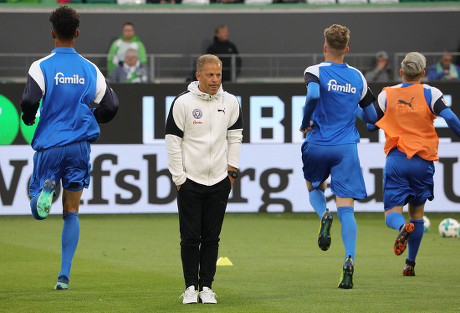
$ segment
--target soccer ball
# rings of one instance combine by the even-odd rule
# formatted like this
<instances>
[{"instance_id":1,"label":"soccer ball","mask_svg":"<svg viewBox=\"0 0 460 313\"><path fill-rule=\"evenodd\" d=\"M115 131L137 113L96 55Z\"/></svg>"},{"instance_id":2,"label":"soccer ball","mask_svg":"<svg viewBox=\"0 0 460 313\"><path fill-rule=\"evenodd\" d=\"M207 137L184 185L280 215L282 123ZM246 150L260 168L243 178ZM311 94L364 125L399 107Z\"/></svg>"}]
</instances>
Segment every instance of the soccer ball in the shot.
<instances>
[{"instance_id":1,"label":"soccer ball","mask_svg":"<svg viewBox=\"0 0 460 313\"><path fill-rule=\"evenodd\" d=\"M425 216L423 216L424 228L424 232L428 232L429 228L430 230L431 223L429 219Z\"/></svg>"},{"instance_id":2,"label":"soccer ball","mask_svg":"<svg viewBox=\"0 0 460 313\"><path fill-rule=\"evenodd\" d=\"M458 235L459 229L459 225L458 221L452 218L447 218L443 220L442 220L438 227L439 233L440 233L442 237L457 237Z\"/></svg>"}]
</instances>

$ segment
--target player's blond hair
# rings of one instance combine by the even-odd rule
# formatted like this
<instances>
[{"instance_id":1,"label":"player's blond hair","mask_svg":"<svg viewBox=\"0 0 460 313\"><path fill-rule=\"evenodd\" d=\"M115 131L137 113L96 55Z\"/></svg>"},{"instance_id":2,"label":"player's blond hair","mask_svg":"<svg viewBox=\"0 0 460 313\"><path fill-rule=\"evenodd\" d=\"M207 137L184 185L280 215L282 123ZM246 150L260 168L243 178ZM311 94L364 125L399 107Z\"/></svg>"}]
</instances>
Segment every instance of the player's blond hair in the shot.
<instances>
[{"instance_id":1,"label":"player's blond hair","mask_svg":"<svg viewBox=\"0 0 460 313\"><path fill-rule=\"evenodd\" d=\"M324 36L326 45L331 49L332 49L335 54L344 54L349 42L350 36L350 30L346 27L338 24L334 24L324 30Z\"/></svg>"},{"instance_id":2,"label":"player's blond hair","mask_svg":"<svg viewBox=\"0 0 460 313\"><path fill-rule=\"evenodd\" d=\"M422 75L422 74L426 67L426 58L421 53L415 52L411 52L407 54L406 55L404 59L401 63L401 68L404 76L410 79L418 78L418 76Z\"/></svg>"},{"instance_id":3,"label":"player's blond hair","mask_svg":"<svg viewBox=\"0 0 460 313\"><path fill-rule=\"evenodd\" d=\"M222 69L222 62L217 56L210 54L207 54L200 56L197 60L196 64L197 72L201 73L203 69L203 65L206 63L211 63L218 64L221 69Z\"/></svg>"}]
</instances>

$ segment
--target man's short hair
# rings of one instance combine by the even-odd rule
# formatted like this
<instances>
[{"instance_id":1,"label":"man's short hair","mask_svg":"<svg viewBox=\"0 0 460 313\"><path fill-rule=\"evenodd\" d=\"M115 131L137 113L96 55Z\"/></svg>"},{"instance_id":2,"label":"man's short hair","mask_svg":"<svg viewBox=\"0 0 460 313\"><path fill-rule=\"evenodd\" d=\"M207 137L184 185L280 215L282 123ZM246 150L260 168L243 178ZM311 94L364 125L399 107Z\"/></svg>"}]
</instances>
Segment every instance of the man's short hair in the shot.
<instances>
[{"instance_id":1,"label":"man's short hair","mask_svg":"<svg viewBox=\"0 0 460 313\"><path fill-rule=\"evenodd\" d=\"M227 28L227 25L223 24L218 25L215 29L215 34L219 33L220 30L224 28Z\"/></svg>"},{"instance_id":2,"label":"man's short hair","mask_svg":"<svg viewBox=\"0 0 460 313\"><path fill-rule=\"evenodd\" d=\"M426 58L421 53L415 52L411 52L407 54L406 55L404 59L401 63L401 68L403 73L406 77L410 79L412 78L416 78L422 74L425 69L426 65Z\"/></svg>"},{"instance_id":3,"label":"man's short hair","mask_svg":"<svg viewBox=\"0 0 460 313\"><path fill-rule=\"evenodd\" d=\"M222 62L217 56L210 54L206 54L201 56L197 59L196 65L197 71L197 72L201 73L202 70L205 63L211 63L218 64L222 70Z\"/></svg>"},{"instance_id":4,"label":"man's short hair","mask_svg":"<svg viewBox=\"0 0 460 313\"><path fill-rule=\"evenodd\" d=\"M132 26L134 29L134 24L131 22L126 22L123 24L123 28L125 26Z\"/></svg>"},{"instance_id":5,"label":"man's short hair","mask_svg":"<svg viewBox=\"0 0 460 313\"><path fill-rule=\"evenodd\" d=\"M350 37L350 32L348 28L337 24L334 24L324 30L324 36L327 46L341 53L344 52L348 44Z\"/></svg>"},{"instance_id":6,"label":"man's short hair","mask_svg":"<svg viewBox=\"0 0 460 313\"><path fill-rule=\"evenodd\" d=\"M125 54L125 57L129 55L133 55L132 56L137 58L138 57L138 53L136 49L131 48L127 50Z\"/></svg>"},{"instance_id":7,"label":"man's short hair","mask_svg":"<svg viewBox=\"0 0 460 313\"><path fill-rule=\"evenodd\" d=\"M80 18L75 9L67 6L61 6L53 11L50 16L49 19L53 26L53 30L54 30L58 38L62 40L71 40L73 39L78 28L80 23Z\"/></svg>"}]
</instances>

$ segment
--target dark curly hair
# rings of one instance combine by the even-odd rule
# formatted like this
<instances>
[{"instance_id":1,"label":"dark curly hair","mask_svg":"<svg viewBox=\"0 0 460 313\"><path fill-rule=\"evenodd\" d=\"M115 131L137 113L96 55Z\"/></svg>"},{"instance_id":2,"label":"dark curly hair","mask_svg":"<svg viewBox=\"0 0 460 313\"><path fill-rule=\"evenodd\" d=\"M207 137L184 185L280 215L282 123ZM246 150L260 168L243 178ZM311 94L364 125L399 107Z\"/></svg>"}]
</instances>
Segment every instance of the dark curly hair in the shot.
<instances>
[{"instance_id":1,"label":"dark curly hair","mask_svg":"<svg viewBox=\"0 0 460 313\"><path fill-rule=\"evenodd\" d=\"M80 18L75 9L71 8L67 6L61 6L53 11L50 16L49 19L53 26L53 29L56 33L59 39L64 40L69 40L73 39L78 28L80 23Z\"/></svg>"}]
</instances>

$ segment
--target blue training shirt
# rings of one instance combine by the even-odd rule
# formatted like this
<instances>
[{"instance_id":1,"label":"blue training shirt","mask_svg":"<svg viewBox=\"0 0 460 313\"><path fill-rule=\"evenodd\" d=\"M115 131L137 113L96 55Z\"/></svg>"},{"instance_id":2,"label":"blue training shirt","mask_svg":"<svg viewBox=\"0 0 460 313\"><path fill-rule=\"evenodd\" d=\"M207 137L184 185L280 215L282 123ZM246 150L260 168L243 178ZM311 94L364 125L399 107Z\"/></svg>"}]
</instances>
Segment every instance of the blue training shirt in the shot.
<instances>
[{"instance_id":1,"label":"blue training shirt","mask_svg":"<svg viewBox=\"0 0 460 313\"><path fill-rule=\"evenodd\" d=\"M53 50L50 55L34 62L30 67L28 80L24 92L21 105L24 113L23 120L28 125L33 124L40 99L42 99L39 121L32 142L32 146L35 151L57 146L61 146L80 141L96 141L101 133L97 122L105 122L112 119L118 108L118 100L100 71L95 65L78 54L72 47L61 47ZM92 102L102 105L97 112L89 108ZM102 112L103 118L97 118Z\"/></svg>"},{"instance_id":2,"label":"blue training shirt","mask_svg":"<svg viewBox=\"0 0 460 313\"><path fill-rule=\"evenodd\" d=\"M308 67L304 73L305 83L315 82L319 84L319 100L311 118L313 122L312 130L306 135L306 142L322 145L334 145L354 143L359 142L360 137L355 125L358 104L362 107L368 106L375 98L368 88L366 80L360 71L344 63L323 62L319 64Z\"/></svg>"}]
</instances>

